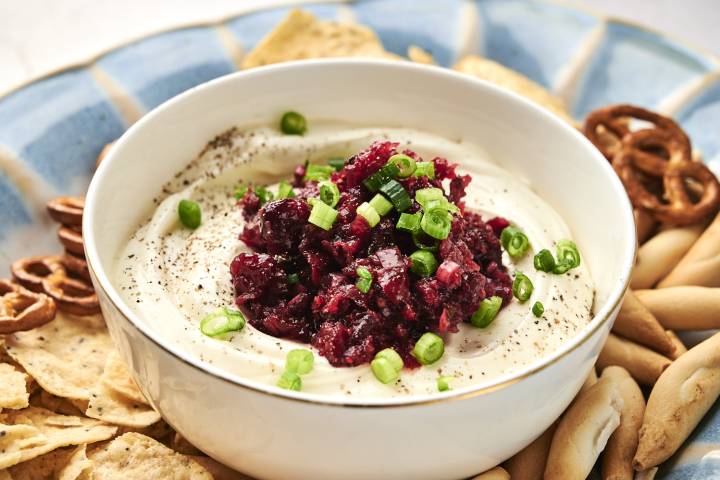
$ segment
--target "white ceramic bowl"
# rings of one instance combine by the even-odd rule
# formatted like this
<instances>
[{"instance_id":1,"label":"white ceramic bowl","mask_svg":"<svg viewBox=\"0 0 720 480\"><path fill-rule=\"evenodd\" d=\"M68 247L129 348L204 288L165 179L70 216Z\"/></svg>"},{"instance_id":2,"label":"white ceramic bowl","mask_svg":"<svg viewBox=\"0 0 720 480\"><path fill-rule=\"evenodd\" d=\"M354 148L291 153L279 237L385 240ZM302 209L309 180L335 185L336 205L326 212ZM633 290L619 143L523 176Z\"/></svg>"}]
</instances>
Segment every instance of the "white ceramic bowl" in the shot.
<instances>
[{"instance_id":1,"label":"white ceramic bowl","mask_svg":"<svg viewBox=\"0 0 720 480\"><path fill-rule=\"evenodd\" d=\"M116 144L95 175L88 194L83 228L92 276L111 335L145 395L172 426L200 449L227 465L259 478L328 479L450 479L470 476L503 461L534 439L558 417L578 390L595 361L616 314L630 275L636 244L631 208L622 186L606 160L575 129L518 96L481 81L443 69L410 64L352 60L327 60L276 65L224 77L193 89L163 104L134 125ZM193 158L213 136L234 125L272 124L289 107L302 112L310 119L339 119L362 125L411 127L480 144L502 165L531 179L534 189L559 211L569 225L597 285L596 316L586 328L554 354L510 376L472 388L459 389L442 395L363 401L349 399L341 401L285 390L233 376L186 354L150 328L124 302L110 279L113 261L135 227L152 212L152 200L166 180Z\"/></svg>"}]
</instances>

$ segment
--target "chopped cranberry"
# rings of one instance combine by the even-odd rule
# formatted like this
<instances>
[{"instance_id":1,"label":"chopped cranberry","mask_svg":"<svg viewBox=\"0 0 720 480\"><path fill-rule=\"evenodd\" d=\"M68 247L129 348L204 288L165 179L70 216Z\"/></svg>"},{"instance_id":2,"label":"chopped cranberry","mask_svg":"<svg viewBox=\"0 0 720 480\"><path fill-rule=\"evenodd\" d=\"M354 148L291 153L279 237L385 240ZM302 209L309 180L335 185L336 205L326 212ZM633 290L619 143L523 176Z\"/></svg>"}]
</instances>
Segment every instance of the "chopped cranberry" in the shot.
<instances>
[{"instance_id":1,"label":"chopped cranberry","mask_svg":"<svg viewBox=\"0 0 720 480\"><path fill-rule=\"evenodd\" d=\"M510 276L501 262L500 233L509 223L503 218L495 218L486 223L479 215L462 208L461 202L471 177L456 175L456 166L441 158L434 158L436 178L410 177L399 180L412 198L419 188L449 188L448 199L461 206L461 212L455 216L449 237L440 242L436 255L440 265L434 275L424 278L411 273L409 255L417 249L412 236L395 228L400 213L392 210L373 228L355 210L374 196L362 186L362 181L382 167L396 151L398 144L382 140L352 157L341 171L331 175L341 190L337 219L329 232L308 223L310 209L306 200L318 197L318 182L304 180L305 166L298 166L295 171L296 198L271 201L261 208L260 200L250 189L239 202L247 222L239 238L257 253L242 253L231 262L230 270L238 306L248 315L250 324L269 335L310 343L335 367L367 364L382 348L394 348L402 357L408 369L420 366L411 353L416 340L427 331L450 335L476 311L482 299L495 295L500 296L505 306L512 298ZM372 287L364 294L356 286L360 266L372 275ZM301 281L290 286L287 276L292 273L298 275ZM414 201L408 212L417 212L421 207ZM405 154L422 161L415 152L404 150Z\"/></svg>"}]
</instances>

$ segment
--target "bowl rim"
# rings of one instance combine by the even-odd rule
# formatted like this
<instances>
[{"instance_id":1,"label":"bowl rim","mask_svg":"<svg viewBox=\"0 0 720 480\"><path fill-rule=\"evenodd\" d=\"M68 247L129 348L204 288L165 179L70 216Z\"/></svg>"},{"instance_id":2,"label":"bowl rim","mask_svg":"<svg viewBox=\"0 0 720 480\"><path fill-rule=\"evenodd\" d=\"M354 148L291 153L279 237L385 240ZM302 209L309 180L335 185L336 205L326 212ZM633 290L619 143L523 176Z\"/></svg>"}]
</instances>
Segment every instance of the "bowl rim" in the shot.
<instances>
[{"instance_id":1,"label":"bowl rim","mask_svg":"<svg viewBox=\"0 0 720 480\"><path fill-rule=\"evenodd\" d=\"M331 58L294 61L260 67L251 70L235 72L198 85L166 101L143 116L117 139L116 145L121 145L156 115L199 93L242 78L290 73L296 69L364 68L371 69L404 70L426 76L431 81L450 79L467 84L471 88L487 89L513 103L520 103L525 108L531 110L558 129L586 144L589 156L606 172L612 190L620 194L620 201L625 204L623 217L619 223L630 233L622 250L625 256L620 280L611 291L606 301L585 327L551 354L540 358L519 370L478 386L468 386L445 392L384 398L347 398L284 390L276 386L245 378L203 361L169 341L163 339L161 334L152 330L124 301L110 279L100 261L92 223L97 211L96 199L99 187L115 159L117 148L111 149L93 176L86 196L85 213L83 217L84 247L88 265L95 285L134 329L157 347L188 366L232 385L271 397L304 403L337 407L364 408L394 408L436 404L476 397L506 388L552 366L583 345L608 322L612 314L620 304L630 282L630 276L637 252L637 241L632 207L621 182L603 155L576 129L558 117L520 95L486 81L441 67L385 60L349 58Z\"/></svg>"}]
</instances>

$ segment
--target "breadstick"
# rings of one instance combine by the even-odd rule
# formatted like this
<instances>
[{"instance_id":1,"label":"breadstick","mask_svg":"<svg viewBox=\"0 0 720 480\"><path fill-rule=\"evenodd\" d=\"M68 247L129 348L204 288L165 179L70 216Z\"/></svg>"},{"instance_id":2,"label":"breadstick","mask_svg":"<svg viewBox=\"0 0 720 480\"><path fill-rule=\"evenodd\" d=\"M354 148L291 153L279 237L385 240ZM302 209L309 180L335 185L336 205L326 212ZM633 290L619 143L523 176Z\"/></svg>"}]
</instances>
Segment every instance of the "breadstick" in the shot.
<instances>
[{"instance_id":1,"label":"breadstick","mask_svg":"<svg viewBox=\"0 0 720 480\"><path fill-rule=\"evenodd\" d=\"M635 380L644 385L653 385L657 379L661 374L671 363L669 359L647 348L625 339L610 333L608 337L607 341L600 354L596 365L601 370L609 366L616 365L625 368Z\"/></svg>"},{"instance_id":2,"label":"breadstick","mask_svg":"<svg viewBox=\"0 0 720 480\"><path fill-rule=\"evenodd\" d=\"M510 474L500 466L497 466L492 469L482 473L472 478L471 480L511 480Z\"/></svg>"},{"instance_id":3,"label":"breadstick","mask_svg":"<svg viewBox=\"0 0 720 480\"><path fill-rule=\"evenodd\" d=\"M512 480L542 480L546 465L552 439L557 427L558 422L556 421L541 435L530 444L522 450L509 459L504 465Z\"/></svg>"},{"instance_id":4,"label":"breadstick","mask_svg":"<svg viewBox=\"0 0 720 480\"><path fill-rule=\"evenodd\" d=\"M640 247L638 251L636 264L632 274L630 286L632 289L651 288L660 280L668 274L688 251L696 240L700 237L703 227L697 226L682 227L663 230Z\"/></svg>"},{"instance_id":5,"label":"breadstick","mask_svg":"<svg viewBox=\"0 0 720 480\"><path fill-rule=\"evenodd\" d=\"M581 394L577 400L566 412L560 421L552 440L544 476L545 480L583 479L587 477L610 436L620 423L620 413L623 406L623 401L618 384L609 378L601 378L596 384Z\"/></svg>"},{"instance_id":6,"label":"breadstick","mask_svg":"<svg viewBox=\"0 0 720 480\"><path fill-rule=\"evenodd\" d=\"M616 366L606 367L602 374L601 378L608 378L617 383L623 402L620 419L620 424L610 437L604 450L601 468L601 476L603 480L633 480L634 475L633 460L638 444L638 431L642 423L645 404L642 392L637 384L625 369Z\"/></svg>"},{"instance_id":7,"label":"breadstick","mask_svg":"<svg viewBox=\"0 0 720 480\"><path fill-rule=\"evenodd\" d=\"M715 335L691 349L672 364L660 377L650 394L641 430L638 449L634 459L634 468L639 471L658 465L673 455L686 439L720 395L720 333Z\"/></svg>"},{"instance_id":8,"label":"breadstick","mask_svg":"<svg viewBox=\"0 0 720 480\"><path fill-rule=\"evenodd\" d=\"M663 327L674 330L700 330L720 328L720 288L714 288L691 286L680 286L653 290L644 290L636 292L636 296L654 315Z\"/></svg>"},{"instance_id":9,"label":"breadstick","mask_svg":"<svg viewBox=\"0 0 720 480\"><path fill-rule=\"evenodd\" d=\"M654 480L655 476L656 476L658 471L658 467L654 467L647 470L644 470L636 473L635 480Z\"/></svg>"},{"instance_id":10,"label":"breadstick","mask_svg":"<svg viewBox=\"0 0 720 480\"><path fill-rule=\"evenodd\" d=\"M663 327L647 308L638 300L631 290L627 290L619 312L612 329L616 333L665 355L670 355L674 350L674 345L667 336Z\"/></svg>"},{"instance_id":11,"label":"breadstick","mask_svg":"<svg viewBox=\"0 0 720 480\"><path fill-rule=\"evenodd\" d=\"M709 287L720 287L720 214L718 214L712 222L669 274L659 282L658 287L663 288L684 285L693 285Z\"/></svg>"},{"instance_id":12,"label":"breadstick","mask_svg":"<svg viewBox=\"0 0 720 480\"><path fill-rule=\"evenodd\" d=\"M688 351L687 348L682 341L673 330L667 330L666 333L671 340L675 346L675 350L670 357L673 360L675 360Z\"/></svg>"},{"instance_id":13,"label":"breadstick","mask_svg":"<svg viewBox=\"0 0 720 480\"><path fill-rule=\"evenodd\" d=\"M655 220L647 211L636 209L634 211L634 216L636 228L636 232L639 244L642 245L651 235L657 224Z\"/></svg>"}]
</instances>

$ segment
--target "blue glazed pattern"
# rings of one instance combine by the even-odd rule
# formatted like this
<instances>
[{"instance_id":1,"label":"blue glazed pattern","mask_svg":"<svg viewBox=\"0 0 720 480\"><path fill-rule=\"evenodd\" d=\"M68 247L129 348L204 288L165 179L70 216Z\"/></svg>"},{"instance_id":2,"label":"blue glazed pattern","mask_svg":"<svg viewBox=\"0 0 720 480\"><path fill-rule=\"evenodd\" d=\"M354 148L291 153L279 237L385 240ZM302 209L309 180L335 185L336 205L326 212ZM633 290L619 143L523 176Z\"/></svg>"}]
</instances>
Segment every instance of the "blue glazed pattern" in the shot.
<instances>
[{"instance_id":1,"label":"blue glazed pattern","mask_svg":"<svg viewBox=\"0 0 720 480\"><path fill-rule=\"evenodd\" d=\"M149 110L170 98L196 85L235 71L234 64L223 48L216 31L209 28L189 28L142 40L108 54L98 62L98 66L111 76L127 93L136 98L143 107ZM148 75L147 71L152 71L154 75Z\"/></svg>"},{"instance_id":2,"label":"blue glazed pattern","mask_svg":"<svg viewBox=\"0 0 720 480\"><path fill-rule=\"evenodd\" d=\"M351 3L316 3L302 6L322 19L353 19L374 29L388 50L403 56L411 44L431 52L440 65L451 66L464 54L480 54L518 71L550 89L557 89L569 103L569 109L579 119L593 109L610 103L628 102L655 109L674 97L676 115L710 165L720 174L720 137L716 131L720 121L720 84L717 59L691 50L662 36L549 1L515 0L364 0ZM90 179L97 154L105 144L119 137L135 117L181 92L206 81L236 71L239 52L249 52L291 9L287 7L250 12L213 25L186 28L152 36L114 50L81 68L67 70L32 83L0 99L0 239L0 267L6 270L13 257L42 251L55 242L53 230L47 227L40 199L59 194L82 194ZM681 451L663 466L657 478L667 480L720 478L720 406L716 405ZM30 190L14 185L9 170L26 169L20 177L41 179L43 191L22 196ZM128 114L128 104L138 111Z\"/></svg>"},{"instance_id":3,"label":"blue glazed pattern","mask_svg":"<svg viewBox=\"0 0 720 480\"><path fill-rule=\"evenodd\" d=\"M524 0L477 0L481 20L479 45L480 53L513 69L520 72L544 86L551 88L556 84L558 74L568 63L591 30L600 23L597 18L579 11L559 6L528 2Z\"/></svg>"}]
</instances>

